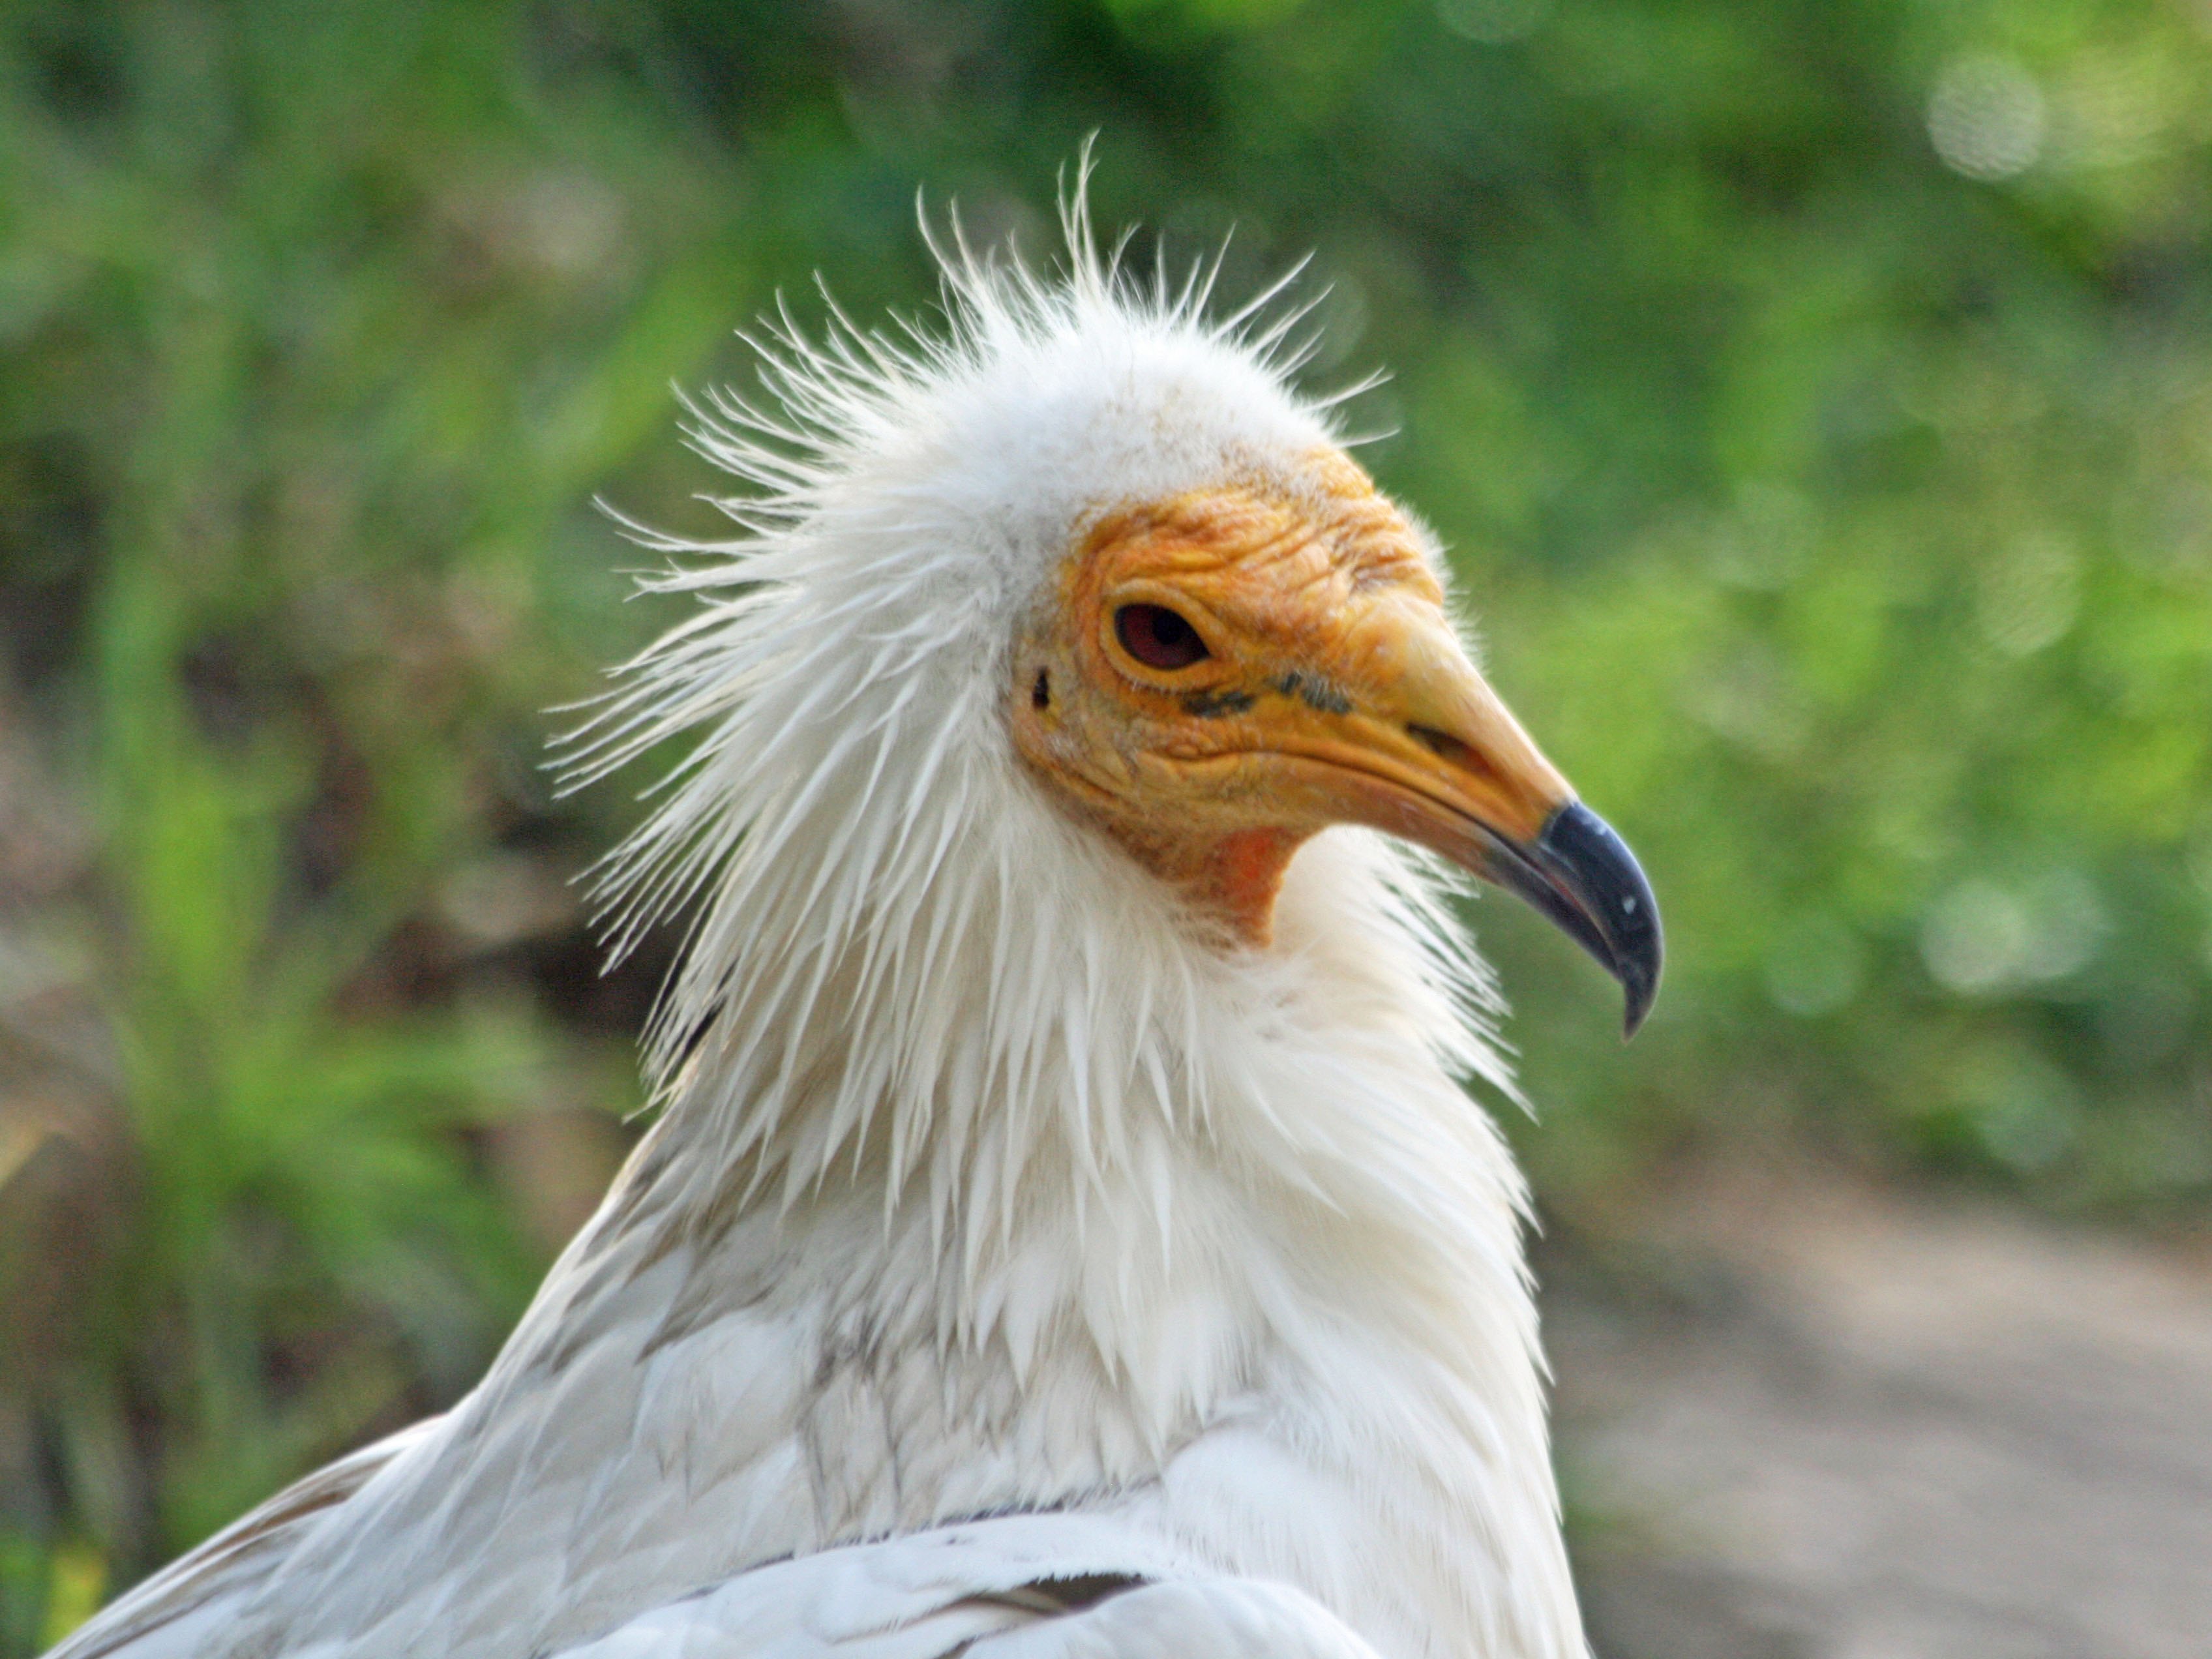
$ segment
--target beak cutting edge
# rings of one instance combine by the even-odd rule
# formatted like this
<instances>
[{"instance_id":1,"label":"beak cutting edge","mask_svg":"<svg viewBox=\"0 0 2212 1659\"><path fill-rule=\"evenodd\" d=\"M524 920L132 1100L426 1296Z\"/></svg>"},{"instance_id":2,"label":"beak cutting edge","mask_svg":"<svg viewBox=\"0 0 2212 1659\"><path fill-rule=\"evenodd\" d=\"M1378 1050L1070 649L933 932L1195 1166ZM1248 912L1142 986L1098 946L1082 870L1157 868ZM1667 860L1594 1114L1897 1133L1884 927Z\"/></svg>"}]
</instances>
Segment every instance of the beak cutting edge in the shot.
<instances>
[{"instance_id":1,"label":"beak cutting edge","mask_svg":"<svg viewBox=\"0 0 2212 1659\"><path fill-rule=\"evenodd\" d=\"M1625 842L1602 819L1578 801L1571 801L1553 811L1534 842L1521 843L1492 833L1484 876L1530 904L1577 941L1620 983L1625 995L1624 1037L1633 1036L1650 1008L1662 975L1664 941L1656 905L1649 883Z\"/></svg>"}]
</instances>

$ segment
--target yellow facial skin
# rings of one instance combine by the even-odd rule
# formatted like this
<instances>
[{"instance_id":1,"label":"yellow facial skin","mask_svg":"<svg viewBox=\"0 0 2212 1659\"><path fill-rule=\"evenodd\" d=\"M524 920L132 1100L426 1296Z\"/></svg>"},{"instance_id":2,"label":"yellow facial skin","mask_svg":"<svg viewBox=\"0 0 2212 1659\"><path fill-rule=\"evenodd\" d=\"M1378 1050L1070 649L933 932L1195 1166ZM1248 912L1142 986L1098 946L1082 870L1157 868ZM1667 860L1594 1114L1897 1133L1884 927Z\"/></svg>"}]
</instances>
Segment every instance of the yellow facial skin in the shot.
<instances>
[{"instance_id":1,"label":"yellow facial skin","mask_svg":"<svg viewBox=\"0 0 2212 1659\"><path fill-rule=\"evenodd\" d=\"M1333 823L1361 823L1413 841L1486 873L1498 842L1532 845L1574 794L1467 659L1412 526L1346 457L1319 452L1297 480L1238 483L1120 513L1097 524L1067 560L1054 599L1018 642L1009 711L1018 752L1073 810L1098 823L1237 942L1265 945L1285 866L1304 838ZM1189 624L1205 654L1179 667L1140 659L1116 621L1127 606L1159 607Z\"/></svg>"}]
</instances>

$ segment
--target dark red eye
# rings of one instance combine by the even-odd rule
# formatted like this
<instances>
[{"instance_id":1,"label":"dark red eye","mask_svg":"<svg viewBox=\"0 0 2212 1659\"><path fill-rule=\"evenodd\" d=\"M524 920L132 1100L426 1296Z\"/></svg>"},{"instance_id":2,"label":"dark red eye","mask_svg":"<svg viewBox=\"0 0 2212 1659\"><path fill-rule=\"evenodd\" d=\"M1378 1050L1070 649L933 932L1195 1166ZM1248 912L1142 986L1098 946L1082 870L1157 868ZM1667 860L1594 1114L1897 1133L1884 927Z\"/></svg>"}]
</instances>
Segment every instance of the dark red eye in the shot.
<instances>
[{"instance_id":1,"label":"dark red eye","mask_svg":"<svg viewBox=\"0 0 2212 1659\"><path fill-rule=\"evenodd\" d=\"M1133 658L1152 668L1165 671L1182 670L1211 655L1201 636L1185 617L1165 607L1145 603L1121 606L1115 615L1116 638Z\"/></svg>"}]
</instances>

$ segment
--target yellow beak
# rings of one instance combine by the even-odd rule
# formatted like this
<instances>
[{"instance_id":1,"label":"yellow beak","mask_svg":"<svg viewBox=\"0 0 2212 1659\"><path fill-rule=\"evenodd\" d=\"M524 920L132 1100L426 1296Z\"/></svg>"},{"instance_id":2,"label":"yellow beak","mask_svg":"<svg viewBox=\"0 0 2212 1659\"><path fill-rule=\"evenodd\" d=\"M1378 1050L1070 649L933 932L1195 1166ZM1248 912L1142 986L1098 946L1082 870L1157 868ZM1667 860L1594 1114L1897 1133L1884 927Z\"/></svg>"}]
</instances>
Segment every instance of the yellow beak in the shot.
<instances>
[{"instance_id":1,"label":"yellow beak","mask_svg":"<svg viewBox=\"0 0 2212 1659\"><path fill-rule=\"evenodd\" d=\"M1327 641L1310 641L1309 668L1279 673L1272 688L1285 694L1254 711L1259 741L1289 768L1291 783L1317 817L1363 823L1423 845L1526 900L1581 945L1622 984L1626 1034L1639 1027L1655 997L1664 959L1662 927L1650 885L1624 842L1577 798L1474 666L1439 608L1420 596L1389 591L1335 618Z\"/></svg>"}]
</instances>

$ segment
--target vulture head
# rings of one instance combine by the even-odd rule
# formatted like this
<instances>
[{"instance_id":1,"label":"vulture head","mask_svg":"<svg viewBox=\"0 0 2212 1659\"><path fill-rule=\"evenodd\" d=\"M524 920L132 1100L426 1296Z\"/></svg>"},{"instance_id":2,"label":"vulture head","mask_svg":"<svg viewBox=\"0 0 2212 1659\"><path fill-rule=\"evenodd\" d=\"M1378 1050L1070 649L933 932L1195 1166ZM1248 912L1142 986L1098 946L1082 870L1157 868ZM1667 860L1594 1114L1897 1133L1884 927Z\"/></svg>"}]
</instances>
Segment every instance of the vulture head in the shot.
<instances>
[{"instance_id":1,"label":"vulture head","mask_svg":"<svg viewBox=\"0 0 2212 1659\"><path fill-rule=\"evenodd\" d=\"M1056 567L1014 629L1006 704L1011 744L1040 787L1078 819L1092 823L1229 940L1264 948L1287 863L1316 832L1338 823L1365 824L1419 844L1529 900L1591 952L1625 987L1626 1029L1632 1035L1649 1008L1660 968L1660 934L1648 885L1620 837L1575 797L1471 662L1449 616L1435 544L1333 441L1285 425L1273 444L1219 443L1209 481L1085 514Z\"/></svg>"}]
</instances>

